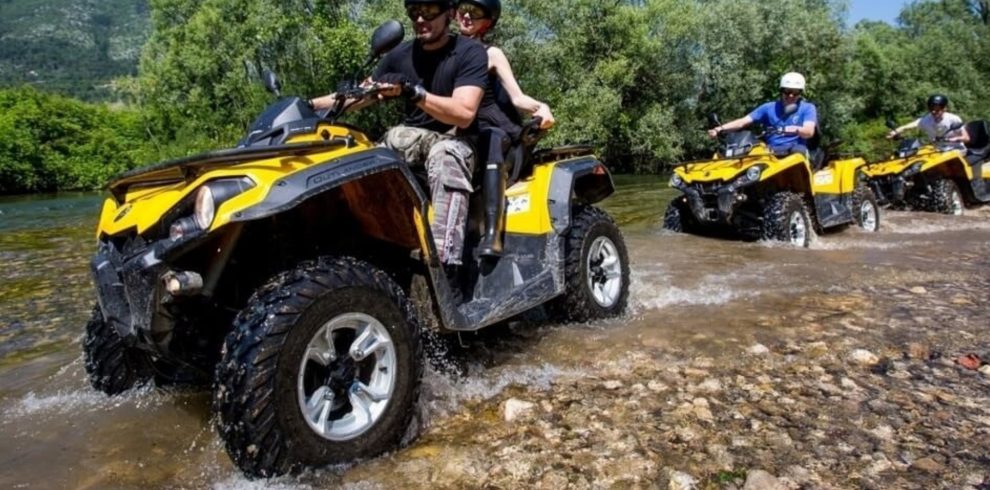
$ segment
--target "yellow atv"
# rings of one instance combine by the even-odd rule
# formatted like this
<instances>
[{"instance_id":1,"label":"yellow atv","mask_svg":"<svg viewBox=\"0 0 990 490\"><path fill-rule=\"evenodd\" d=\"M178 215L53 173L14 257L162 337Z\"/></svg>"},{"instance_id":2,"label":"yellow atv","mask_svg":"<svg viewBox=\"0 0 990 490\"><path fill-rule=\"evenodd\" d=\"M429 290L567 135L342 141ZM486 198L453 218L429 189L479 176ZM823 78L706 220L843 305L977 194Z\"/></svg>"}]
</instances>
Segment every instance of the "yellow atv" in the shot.
<instances>
[{"instance_id":1,"label":"yellow atv","mask_svg":"<svg viewBox=\"0 0 990 490\"><path fill-rule=\"evenodd\" d=\"M866 161L860 158L830 160L825 149L819 147L818 135L809 142L810 161L804 154L775 155L766 144L750 130L723 133L720 148L713 159L682 163L675 168L670 185L683 193L668 204L663 220L663 227L668 230L704 234L727 231L749 237L785 241L806 248L810 243L812 230L822 231L854 223L867 231L876 231L879 226L880 214L873 192L867 187L861 170ZM713 128L719 125L717 117L712 116L710 122Z\"/></svg>"},{"instance_id":2,"label":"yellow atv","mask_svg":"<svg viewBox=\"0 0 990 490\"><path fill-rule=\"evenodd\" d=\"M110 184L96 234L98 250L91 264L100 300L86 329L83 347L90 381L95 388L113 396L143 382L212 382L216 426L234 463L249 477L262 477L370 457L395 448L407 432L416 407L424 361L423 319L410 299L411 291L425 291L442 332L474 331L542 306L564 318L578 321L621 314L628 300L629 270L625 242L610 216L592 205L615 191L609 171L585 148L577 147L531 152L532 146L516 144L514 182L509 189L503 255L495 260L466 260L467 273L460 285L448 284L430 229L432 210L428 193L396 153L376 146L362 131L337 121L352 101L377 96L375 86L343 90L333 109L318 115L299 97L284 98L265 109L238 146L124 173ZM402 41L404 29L393 20L374 32L370 62ZM479 245L481 198L473 204L467 253ZM277 93L277 80L268 73L268 87Z\"/></svg>"},{"instance_id":3,"label":"yellow atv","mask_svg":"<svg viewBox=\"0 0 990 490\"><path fill-rule=\"evenodd\" d=\"M971 141L965 145L947 142L940 137L928 144L922 144L918 138L902 139L891 159L870 164L863 170L881 205L908 206L920 210L956 215L962 214L967 203L974 204L990 202L990 141L986 121L972 121L965 126ZM886 125L892 129L897 127L893 120L888 120ZM950 131L958 130L960 126L953 126Z\"/></svg>"}]
</instances>

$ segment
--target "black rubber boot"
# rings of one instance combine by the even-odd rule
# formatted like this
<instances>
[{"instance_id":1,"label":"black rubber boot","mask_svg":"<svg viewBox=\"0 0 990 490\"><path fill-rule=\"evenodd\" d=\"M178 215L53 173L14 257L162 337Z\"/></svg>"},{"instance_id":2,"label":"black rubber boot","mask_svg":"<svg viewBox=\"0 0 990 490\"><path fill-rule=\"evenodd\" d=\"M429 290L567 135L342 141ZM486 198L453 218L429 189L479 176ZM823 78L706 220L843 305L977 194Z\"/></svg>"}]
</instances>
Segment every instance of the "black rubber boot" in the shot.
<instances>
[{"instance_id":1,"label":"black rubber boot","mask_svg":"<svg viewBox=\"0 0 990 490\"><path fill-rule=\"evenodd\" d=\"M488 166L496 168L486 168L483 180L483 191L485 199L485 232L479 243L478 250L479 257L501 257L503 249L502 239L505 217L505 189L507 177L507 169L505 164L492 164Z\"/></svg>"}]
</instances>

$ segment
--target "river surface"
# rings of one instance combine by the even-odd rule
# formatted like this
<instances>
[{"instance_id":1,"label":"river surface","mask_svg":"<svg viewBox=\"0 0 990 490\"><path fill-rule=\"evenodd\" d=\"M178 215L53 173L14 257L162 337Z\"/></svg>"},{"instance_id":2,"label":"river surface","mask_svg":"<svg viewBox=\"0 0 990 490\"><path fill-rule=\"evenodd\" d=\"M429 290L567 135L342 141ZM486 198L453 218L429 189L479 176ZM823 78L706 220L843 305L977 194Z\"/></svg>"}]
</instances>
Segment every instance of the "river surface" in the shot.
<instances>
[{"instance_id":1,"label":"river surface","mask_svg":"<svg viewBox=\"0 0 990 490\"><path fill-rule=\"evenodd\" d=\"M0 199L0 442L0 488L314 488L336 485L355 488L567 486L691 488L691 483L731 484L758 463L777 476L801 467L814 474L816 457L799 451L739 454L721 463L724 473L694 455L708 451L731 453L746 445L727 438L723 447L712 435L701 449L677 441L695 441L662 421L643 426L640 419L615 406L572 413L570 407L584 403L574 394L600 380L620 398L635 395L636 404L676 407L670 379L657 386L656 375L673 373L687 380L699 371L716 380L700 387L718 389L706 398L687 398L689 407L704 421L708 405L733 406L718 397L748 377L719 372L749 351L793 361L804 337L815 338L838 358L860 344L879 355L927 340L947 357L973 350L990 358L987 281L990 269L990 206L956 217L904 212L884 212L879 233L869 234L853 229L818 237L809 250L762 242L743 242L673 234L660 230L659 222L672 192L657 178L619 178L617 194L602 204L620 224L630 252L632 283L628 314L618 319L587 325L511 325L465 338L467 376L430 372L425 380L419 438L396 453L350 467L327 469L265 482L246 481L231 465L213 428L207 392L145 387L111 399L89 388L79 342L95 297L88 268L101 196L90 194ZM894 478L889 488L962 488L978 480L987 451L968 460L949 450L927 480L903 468L921 460L921 454L906 458L894 448L875 474ZM616 437L599 445L616 451L584 464L579 456L558 463L543 452L566 453L568 436L596 431L605 415ZM855 467L863 456L835 456L836 465L854 473L836 477L824 469L796 488L869 488L870 469ZM528 399L553 417L533 421L525 433L505 428L500 406L513 397ZM677 433L651 447L621 449L623 426L649 437L650 431ZM990 381L974 378L963 386L962 405L990 395ZM986 446L990 416L984 407L973 423L974 443ZM712 407L707 428L714 432L734 422ZM849 383L886 387L863 369ZM534 463L519 471L514 462L545 459L556 474ZM924 330L903 327L921 316L929 320ZM587 470L612 457L622 467ZM879 446L866 453L877 462L886 450ZM937 333L938 325L952 323L958 329Z\"/></svg>"}]
</instances>

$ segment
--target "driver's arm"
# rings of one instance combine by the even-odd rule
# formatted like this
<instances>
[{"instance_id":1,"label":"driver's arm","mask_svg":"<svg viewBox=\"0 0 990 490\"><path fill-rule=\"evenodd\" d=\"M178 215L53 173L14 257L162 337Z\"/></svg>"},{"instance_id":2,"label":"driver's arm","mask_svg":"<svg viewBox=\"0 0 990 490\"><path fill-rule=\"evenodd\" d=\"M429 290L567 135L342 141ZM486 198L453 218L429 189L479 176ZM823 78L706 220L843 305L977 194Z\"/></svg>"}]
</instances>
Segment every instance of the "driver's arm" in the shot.
<instances>
[{"instance_id":1,"label":"driver's arm","mask_svg":"<svg viewBox=\"0 0 990 490\"><path fill-rule=\"evenodd\" d=\"M796 133L799 137L805 140L811 139L814 135L816 130L816 122L810 121L806 121L803 125L797 128Z\"/></svg>"},{"instance_id":2,"label":"driver's arm","mask_svg":"<svg viewBox=\"0 0 990 490\"><path fill-rule=\"evenodd\" d=\"M908 130L917 128L919 125L921 120L920 118L911 122L899 127L891 131L888 135L888 137L893 137L903 132Z\"/></svg>"},{"instance_id":3,"label":"driver's arm","mask_svg":"<svg viewBox=\"0 0 990 490\"><path fill-rule=\"evenodd\" d=\"M336 104L337 95L336 92L327 95L314 98L309 100L310 105L316 110L323 110L331 108ZM349 98L345 100L342 106L350 110L360 109L371 105L377 102L379 98L371 97L366 97L356 102L354 99ZM372 83L370 78L362 82L362 86L367 86Z\"/></svg>"},{"instance_id":4,"label":"driver's arm","mask_svg":"<svg viewBox=\"0 0 990 490\"><path fill-rule=\"evenodd\" d=\"M714 138L722 131L732 131L746 127L753 123L753 119L751 116L747 115L712 129L708 132L710 136Z\"/></svg>"},{"instance_id":5,"label":"driver's arm","mask_svg":"<svg viewBox=\"0 0 990 490\"><path fill-rule=\"evenodd\" d=\"M450 97L441 96L427 92L425 97L415 105L438 121L456 126L460 128L467 128L474 121L484 93L482 87L466 85L455 88Z\"/></svg>"},{"instance_id":6,"label":"driver's arm","mask_svg":"<svg viewBox=\"0 0 990 490\"><path fill-rule=\"evenodd\" d=\"M965 127L959 128L959 135L948 138L947 141L954 142L964 143L965 144L970 142L970 136L967 131Z\"/></svg>"}]
</instances>

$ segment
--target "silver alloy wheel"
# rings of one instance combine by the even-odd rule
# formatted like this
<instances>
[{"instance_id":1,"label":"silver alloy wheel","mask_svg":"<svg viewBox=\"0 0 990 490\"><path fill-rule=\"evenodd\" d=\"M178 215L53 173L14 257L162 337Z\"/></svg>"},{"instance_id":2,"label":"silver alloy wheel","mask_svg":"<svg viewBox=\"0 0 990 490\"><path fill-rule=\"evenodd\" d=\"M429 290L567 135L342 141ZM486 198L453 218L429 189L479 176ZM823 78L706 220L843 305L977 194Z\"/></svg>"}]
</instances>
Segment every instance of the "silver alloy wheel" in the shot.
<instances>
[{"instance_id":1,"label":"silver alloy wheel","mask_svg":"<svg viewBox=\"0 0 990 490\"><path fill-rule=\"evenodd\" d=\"M860 226L864 229L872 232L878 229L877 223L878 223L877 217L878 213L877 209L874 203L866 199L861 205L860 210Z\"/></svg>"},{"instance_id":2,"label":"silver alloy wheel","mask_svg":"<svg viewBox=\"0 0 990 490\"><path fill-rule=\"evenodd\" d=\"M586 266L587 270L587 280L588 286L596 303L603 308L609 308L615 305L621 296L622 286L622 268L621 257L615 244L607 236L599 236L592 243L588 254Z\"/></svg>"},{"instance_id":3,"label":"silver alloy wheel","mask_svg":"<svg viewBox=\"0 0 990 490\"><path fill-rule=\"evenodd\" d=\"M789 220L789 227L788 225L790 240L791 244L802 247L806 245L807 241L807 225L803 215L800 211L793 211Z\"/></svg>"},{"instance_id":4,"label":"silver alloy wheel","mask_svg":"<svg viewBox=\"0 0 990 490\"><path fill-rule=\"evenodd\" d=\"M961 193L953 186L951 190L949 198L950 204L951 214L958 216L963 214L964 205L962 199Z\"/></svg>"},{"instance_id":5,"label":"silver alloy wheel","mask_svg":"<svg viewBox=\"0 0 990 490\"><path fill-rule=\"evenodd\" d=\"M380 321L364 313L348 313L332 318L318 330L307 345L297 376L297 400L303 416L310 428L326 439L337 441L350 440L362 434L375 424L384 412L392 396L396 381L396 349L388 331ZM343 356L338 351L338 347L347 349Z\"/></svg>"}]
</instances>

